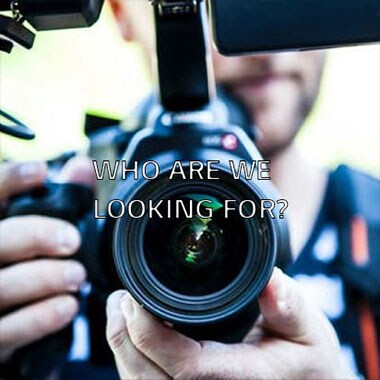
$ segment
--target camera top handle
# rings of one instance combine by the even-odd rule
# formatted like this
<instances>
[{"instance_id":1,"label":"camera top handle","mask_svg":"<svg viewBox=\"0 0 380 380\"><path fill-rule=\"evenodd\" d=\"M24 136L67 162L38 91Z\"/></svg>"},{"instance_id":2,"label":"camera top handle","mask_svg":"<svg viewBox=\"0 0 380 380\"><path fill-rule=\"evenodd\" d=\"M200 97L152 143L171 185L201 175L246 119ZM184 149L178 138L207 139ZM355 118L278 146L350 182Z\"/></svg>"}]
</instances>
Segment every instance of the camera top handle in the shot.
<instances>
[{"instance_id":1,"label":"camera top handle","mask_svg":"<svg viewBox=\"0 0 380 380\"><path fill-rule=\"evenodd\" d=\"M154 10L159 83L161 103L165 110L173 112L182 112L198 110L208 105L215 91L215 85L212 73L211 59L209 55L209 40L207 22L207 17L205 1L201 0L151 0Z\"/></svg>"}]
</instances>

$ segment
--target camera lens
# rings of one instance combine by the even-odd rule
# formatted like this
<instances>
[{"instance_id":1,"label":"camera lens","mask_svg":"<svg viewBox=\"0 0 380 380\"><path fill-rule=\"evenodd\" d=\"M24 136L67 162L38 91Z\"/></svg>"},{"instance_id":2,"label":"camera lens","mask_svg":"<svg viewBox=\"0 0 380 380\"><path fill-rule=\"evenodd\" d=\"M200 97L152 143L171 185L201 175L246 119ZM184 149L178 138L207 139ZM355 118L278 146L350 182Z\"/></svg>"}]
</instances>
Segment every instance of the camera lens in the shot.
<instances>
[{"instance_id":1,"label":"camera lens","mask_svg":"<svg viewBox=\"0 0 380 380\"><path fill-rule=\"evenodd\" d=\"M276 255L280 241L276 223L269 216L246 218L241 216L239 207L226 208L227 200L232 200L238 204L244 200L250 200L259 208L260 199L264 199L261 191L253 182L234 180L228 170L221 167L219 180L189 180L177 179L169 180L169 172L164 172L155 180L138 183L131 189L126 188L124 197L120 188L119 197L127 204L131 204L134 199L143 201L146 209L155 212L147 212L140 218L125 216L117 220L114 230L113 248L115 264L121 281L135 299L148 310L162 319L184 327L192 327L215 326L223 321L235 319L239 315L256 305L256 301L269 279L276 261ZM141 203L132 210L133 215L138 215L141 211ZM244 206L244 215L249 215L251 211ZM252 321L252 314L246 322Z\"/></svg>"},{"instance_id":2,"label":"camera lens","mask_svg":"<svg viewBox=\"0 0 380 380\"><path fill-rule=\"evenodd\" d=\"M148 221L143 239L146 264L152 274L162 285L175 292L192 296L198 296L210 294L217 292L228 286L238 275L242 269L247 258L248 239L247 232L247 226L243 219L239 217L237 212L231 213L227 219L224 214L224 199L216 198L209 194L193 194L178 194L175 199L164 200L163 206L160 210L165 216L169 215L173 217L160 218L156 216Z\"/></svg>"}]
</instances>

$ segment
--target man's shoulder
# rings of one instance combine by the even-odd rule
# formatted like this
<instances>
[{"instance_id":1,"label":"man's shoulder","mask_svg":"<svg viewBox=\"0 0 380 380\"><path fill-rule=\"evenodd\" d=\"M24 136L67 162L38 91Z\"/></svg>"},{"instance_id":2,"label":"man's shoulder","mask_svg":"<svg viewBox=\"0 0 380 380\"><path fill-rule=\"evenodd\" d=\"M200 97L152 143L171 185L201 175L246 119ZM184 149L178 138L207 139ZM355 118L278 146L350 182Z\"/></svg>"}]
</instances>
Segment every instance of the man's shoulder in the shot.
<instances>
[{"instance_id":1,"label":"man's shoulder","mask_svg":"<svg viewBox=\"0 0 380 380\"><path fill-rule=\"evenodd\" d=\"M380 252L378 248L380 243L380 181L369 175L349 167L341 165L331 176L331 194L330 203L332 211L332 218L339 228L340 246L340 253L336 262L340 273L346 284L367 299L376 300L376 306L380 299L380 279L378 273L378 269L380 265Z\"/></svg>"},{"instance_id":2,"label":"man's shoulder","mask_svg":"<svg viewBox=\"0 0 380 380\"><path fill-rule=\"evenodd\" d=\"M366 173L345 165L340 165L335 171L332 176L332 192L337 212L344 217L356 215L363 215L369 222L380 221L380 180Z\"/></svg>"}]
</instances>

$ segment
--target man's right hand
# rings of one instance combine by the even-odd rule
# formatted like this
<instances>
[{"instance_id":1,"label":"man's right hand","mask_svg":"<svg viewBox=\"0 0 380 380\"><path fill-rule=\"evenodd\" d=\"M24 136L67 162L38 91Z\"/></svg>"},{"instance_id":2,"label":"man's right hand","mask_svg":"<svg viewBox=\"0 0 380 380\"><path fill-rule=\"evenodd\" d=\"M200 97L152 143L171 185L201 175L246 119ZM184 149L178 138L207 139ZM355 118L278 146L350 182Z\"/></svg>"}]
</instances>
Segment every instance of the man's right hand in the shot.
<instances>
[{"instance_id":1,"label":"man's right hand","mask_svg":"<svg viewBox=\"0 0 380 380\"><path fill-rule=\"evenodd\" d=\"M80 234L74 226L64 221L42 216L22 216L8 218L0 221L0 362L7 361L16 350L45 336L60 330L72 321L78 310L78 302L72 294L78 291L86 276L85 268L78 262L71 259L61 260L70 256L76 252L80 245ZM42 163L5 163L0 165L0 207L6 204L10 196L20 193L41 184L46 179L47 167Z\"/></svg>"}]
</instances>

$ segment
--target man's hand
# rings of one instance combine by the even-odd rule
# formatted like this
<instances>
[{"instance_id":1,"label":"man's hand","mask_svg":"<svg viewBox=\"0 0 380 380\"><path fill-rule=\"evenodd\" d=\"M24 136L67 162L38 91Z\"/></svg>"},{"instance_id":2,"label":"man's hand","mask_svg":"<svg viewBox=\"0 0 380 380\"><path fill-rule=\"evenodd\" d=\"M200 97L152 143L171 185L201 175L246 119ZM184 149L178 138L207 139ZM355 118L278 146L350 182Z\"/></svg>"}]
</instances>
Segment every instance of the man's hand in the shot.
<instances>
[{"instance_id":1,"label":"man's hand","mask_svg":"<svg viewBox=\"0 0 380 380\"><path fill-rule=\"evenodd\" d=\"M243 342L239 344L223 344L209 341L197 342L177 332L148 313L140 306L124 291L115 292L109 298L107 306L108 321L107 326L107 339L114 353L121 379L240 379L350 379L355 377L341 357L338 340L331 325L321 312L307 302L296 282L276 269L268 285L259 300L262 315Z\"/></svg>"},{"instance_id":2,"label":"man's hand","mask_svg":"<svg viewBox=\"0 0 380 380\"><path fill-rule=\"evenodd\" d=\"M40 216L22 216L5 219L0 222L0 361L5 361L13 354L15 350L63 328L73 319L78 310L78 302L71 293L77 292L80 286L84 282L86 275L85 269L80 263L73 260L59 260L68 257L75 253L80 245L80 234L74 226L61 220ZM46 179L47 167L42 163L6 163L0 165L0 209L5 206L10 196L25 191L42 183ZM69 164L70 175L82 177L86 170L83 163Z\"/></svg>"}]
</instances>

